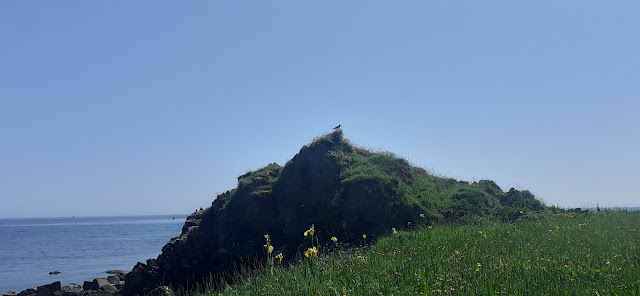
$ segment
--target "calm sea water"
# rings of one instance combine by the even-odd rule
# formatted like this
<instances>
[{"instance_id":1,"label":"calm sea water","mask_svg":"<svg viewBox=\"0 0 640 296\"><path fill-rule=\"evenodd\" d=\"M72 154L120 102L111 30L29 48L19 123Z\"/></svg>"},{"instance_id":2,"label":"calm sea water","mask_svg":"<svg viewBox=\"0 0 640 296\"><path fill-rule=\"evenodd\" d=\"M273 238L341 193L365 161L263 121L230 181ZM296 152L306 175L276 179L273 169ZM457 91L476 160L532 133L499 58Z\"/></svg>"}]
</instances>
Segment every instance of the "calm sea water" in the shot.
<instances>
[{"instance_id":1,"label":"calm sea water","mask_svg":"<svg viewBox=\"0 0 640 296\"><path fill-rule=\"evenodd\" d=\"M0 293L10 290L19 292L27 288L31 288L61 280L63 286L72 282L82 285L85 280L92 280L97 277L107 277L106 270L115 269L130 271L137 262L156 257L161 253L161 248L173 237L178 236L187 215L169 215L165 216L103 217L12 219L0 219ZM61 271L59 275L48 275L52 271Z\"/></svg>"}]
</instances>

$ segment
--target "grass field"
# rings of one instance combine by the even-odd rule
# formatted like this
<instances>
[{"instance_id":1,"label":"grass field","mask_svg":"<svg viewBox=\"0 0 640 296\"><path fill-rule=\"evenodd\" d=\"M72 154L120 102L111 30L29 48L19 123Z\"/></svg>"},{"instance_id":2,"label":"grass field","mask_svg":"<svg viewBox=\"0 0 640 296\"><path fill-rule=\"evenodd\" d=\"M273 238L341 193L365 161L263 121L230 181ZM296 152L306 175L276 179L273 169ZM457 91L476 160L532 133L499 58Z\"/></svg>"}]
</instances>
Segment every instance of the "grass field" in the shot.
<instances>
[{"instance_id":1,"label":"grass field","mask_svg":"<svg viewBox=\"0 0 640 296\"><path fill-rule=\"evenodd\" d=\"M393 235L390 228L389 236L366 248L346 250L331 242L320 242L319 256L301 259L298 263L287 267L278 265L276 258L273 273L270 268L259 268L253 271L236 272L237 284L203 294L208 295L640 295L640 212L620 212L604 211L583 214L568 213L546 214L537 220L512 224L504 223L488 223L477 225L457 225L408 228Z\"/></svg>"}]
</instances>

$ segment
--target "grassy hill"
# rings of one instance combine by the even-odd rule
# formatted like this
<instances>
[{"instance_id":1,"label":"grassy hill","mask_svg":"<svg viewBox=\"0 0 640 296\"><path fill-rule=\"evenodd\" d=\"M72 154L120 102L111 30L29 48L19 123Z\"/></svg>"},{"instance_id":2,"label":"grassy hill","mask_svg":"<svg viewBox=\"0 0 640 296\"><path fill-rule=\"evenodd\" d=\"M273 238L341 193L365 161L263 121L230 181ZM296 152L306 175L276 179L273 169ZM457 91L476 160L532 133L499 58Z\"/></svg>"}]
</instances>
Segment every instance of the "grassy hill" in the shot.
<instances>
[{"instance_id":1,"label":"grassy hill","mask_svg":"<svg viewBox=\"0 0 640 296\"><path fill-rule=\"evenodd\" d=\"M310 246L309 238L301 235L313 227L319 230L313 237L313 247L330 246L332 237L338 237L344 249L364 244L363 234L367 235L366 241L371 243L389 235L392 228L400 230L418 225L439 225L446 223L489 221L511 222L535 218L546 207L529 192L512 189L505 191L488 179L472 183L434 175L390 153L375 153L352 145L339 129L315 139L283 166L272 164L240 176L237 187L218 196L211 207L190 216L180 236L170 241L157 258L137 265L126 276L125 295L146 294L159 285L171 285L175 287L191 287L213 273L223 279L229 279L229 272L238 266L248 267L250 262L265 260L263 235L269 234L274 254L282 253L284 262L290 262Z\"/></svg>"},{"instance_id":2,"label":"grassy hill","mask_svg":"<svg viewBox=\"0 0 640 296\"><path fill-rule=\"evenodd\" d=\"M535 221L512 223L483 223L475 225L418 226L387 236L371 247L347 250L338 243L320 248L318 257L298 255L297 263L290 266L281 265L274 259L272 270L268 260L262 261L261 268L250 270L237 270L234 274L238 283L234 285L223 285L217 290L207 290L207 285L201 286L207 291L199 295L501 295L640 295L640 212L605 212L592 213L548 212ZM318 233L327 230L315 228ZM213 280L208 287L216 286Z\"/></svg>"}]
</instances>

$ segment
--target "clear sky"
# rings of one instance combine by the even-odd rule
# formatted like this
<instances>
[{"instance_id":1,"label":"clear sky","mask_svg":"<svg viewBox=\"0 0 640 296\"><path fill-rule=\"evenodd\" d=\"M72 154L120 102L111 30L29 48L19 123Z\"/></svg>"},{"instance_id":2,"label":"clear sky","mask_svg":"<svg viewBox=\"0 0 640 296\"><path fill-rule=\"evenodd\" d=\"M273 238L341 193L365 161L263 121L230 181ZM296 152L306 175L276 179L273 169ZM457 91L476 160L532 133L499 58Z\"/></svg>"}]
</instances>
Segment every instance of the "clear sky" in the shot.
<instances>
[{"instance_id":1,"label":"clear sky","mask_svg":"<svg viewBox=\"0 0 640 296\"><path fill-rule=\"evenodd\" d=\"M274 162L283 164L308 142L341 123L346 137L360 147L393 152L436 174L469 181L492 179L504 189L528 189L548 204L574 207L639 205L640 153L640 1L475 1L292 1L0 1L0 217L75 216L187 213L210 204L217 194L236 187L238 175Z\"/></svg>"}]
</instances>

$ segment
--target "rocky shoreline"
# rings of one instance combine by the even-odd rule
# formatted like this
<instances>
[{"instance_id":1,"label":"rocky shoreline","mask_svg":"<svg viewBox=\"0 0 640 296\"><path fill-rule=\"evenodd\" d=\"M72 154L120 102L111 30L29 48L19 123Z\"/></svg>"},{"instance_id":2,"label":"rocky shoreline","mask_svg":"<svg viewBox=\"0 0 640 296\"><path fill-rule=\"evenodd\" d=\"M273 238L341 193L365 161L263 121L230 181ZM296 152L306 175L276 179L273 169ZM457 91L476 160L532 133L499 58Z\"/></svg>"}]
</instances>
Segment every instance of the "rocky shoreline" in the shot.
<instances>
[{"instance_id":1,"label":"rocky shoreline","mask_svg":"<svg viewBox=\"0 0 640 296\"><path fill-rule=\"evenodd\" d=\"M71 283L62 287L60 280L46 285L39 286L35 289L31 288L19 292L11 291L3 292L1 296L99 296L122 295L120 292L125 286L125 272L120 270L110 270L105 272L111 275L106 278L97 278L90 281L85 281L82 285ZM174 296L173 292L169 287L163 286L151 291L150 295L163 296Z\"/></svg>"}]
</instances>

